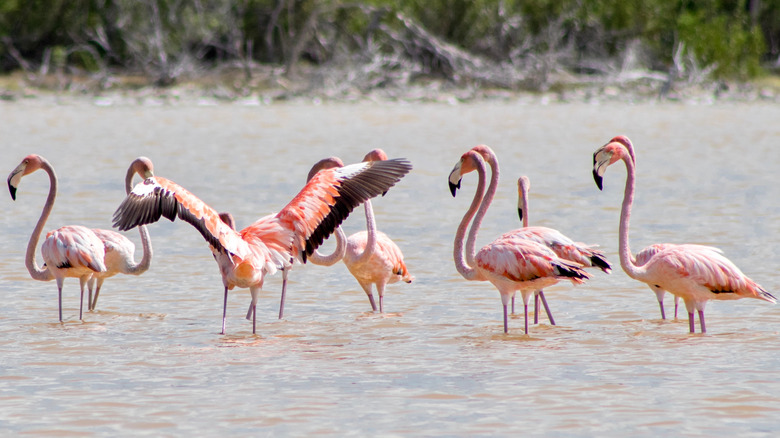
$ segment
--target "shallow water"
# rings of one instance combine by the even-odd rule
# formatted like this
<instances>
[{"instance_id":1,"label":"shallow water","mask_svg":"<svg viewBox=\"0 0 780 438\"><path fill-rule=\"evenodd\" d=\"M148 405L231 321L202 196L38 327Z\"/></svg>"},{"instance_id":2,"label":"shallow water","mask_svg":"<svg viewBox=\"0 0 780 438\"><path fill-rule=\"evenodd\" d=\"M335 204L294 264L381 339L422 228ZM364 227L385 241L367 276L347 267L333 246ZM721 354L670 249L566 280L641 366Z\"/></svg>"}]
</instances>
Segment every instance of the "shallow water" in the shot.
<instances>
[{"instance_id":1,"label":"shallow water","mask_svg":"<svg viewBox=\"0 0 780 438\"><path fill-rule=\"evenodd\" d=\"M771 436L780 428L780 307L756 300L712 302L707 306L707 335L689 335L686 318L662 321L655 297L647 287L628 278L618 267L617 231L625 174L620 164L607 171L604 191L599 193L591 177L592 152L616 134L627 134L637 147L638 179L631 234L634 252L655 242L716 244L747 274L777 295L780 291L776 270L780 256L779 107L759 104L679 105L482 103L456 106L437 104L324 104L131 106L81 101L54 104L46 102L0 102L2 129L0 171L9 172L30 152L46 156L59 174L60 192L47 231L69 223L109 229L111 215L123 198L123 177L131 159L143 154L154 160L156 173L178 182L218 210L231 210L241 227L284 206L303 184L311 163L332 154L354 163L375 146L412 162L416 169L374 204L378 225L401 246L416 282L388 285L384 315L372 314L364 293L345 267L298 266L291 272L284 320L277 320L281 277L268 278L258 306L258 336L244 318L249 300L248 290L235 290L229 298L227 335L219 335L222 287L217 267L202 237L186 223L162 221L150 226L154 249L153 267L141 277L117 276L105 281L97 311L78 319L78 281L67 278L64 290L64 323L57 322L56 284L31 280L23 264L26 244L48 190L48 179L40 172L24 177L15 201L0 195L0 287L0 431L43 436L137 435L164 436L198 435L487 436L525 433L554 436ZM558 325L550 326L545 318L525 336L521 316L512 317L508 336L502 333L500 299L491 284L465 281L455 270L451 252L455 230L472 197L477 180L469 174L455 200L447 189L447 175L462 153L481 142L492 146L501 161L502 184L477 240L480 245L517 226L515 181L522 173L532 178L530 222L559 229L577 240L601 245L615 269L610 276L597 271L585 285L560 284L545 291ZM364 227L363 212L357 209L344 224L348 235ZM137 245L136 259L141 259L138 232L126 233Z\"/></svg>"}]
</instances>

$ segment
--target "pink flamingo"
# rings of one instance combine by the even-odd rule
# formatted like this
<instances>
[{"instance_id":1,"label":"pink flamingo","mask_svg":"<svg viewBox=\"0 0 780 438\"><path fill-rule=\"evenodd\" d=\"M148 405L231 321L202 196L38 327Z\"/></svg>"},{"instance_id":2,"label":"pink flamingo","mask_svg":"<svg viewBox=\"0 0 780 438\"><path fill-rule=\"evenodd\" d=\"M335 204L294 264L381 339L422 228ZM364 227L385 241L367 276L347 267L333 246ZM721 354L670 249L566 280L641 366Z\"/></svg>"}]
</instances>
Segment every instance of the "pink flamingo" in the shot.
<instances>
[{"instance_id":1,"label":"pink flamingo","mask_svg":"<svg viewBox=\"0 0 780 438\"><path fill-rule=\"evenodd\" d=\"M91 229L79 225L65 226L48 233L41 247L41 253L45 263L43 269L39 268L35 256L35 250L46 222L53 208L57 191L58 180L52 166L45 158L35 154L31 154L24 158L20 164L8 176L8 186L12 199L16 200L16 192L22 177L42 169L48 174L50 181L49 192L40 217L29 240L25 260L25 264L33 280L48 281L55 279L58 287L59 319L62 323L62 288L65 277L79 278L81 291L79 319L82 320L84 287L93 274L106 271L104 260L104 244Z\"/></svg>"},{"instance_id":2,"label":"pink flamingo","mask_svg":"<svg viewBox=\"0 0 780 438\"><path fill-rule=\"evenodd\" d=\"M156 176L149 177L137 185L119 206L114 215L114 226L124 230L157 221L162 215L172 221L178 217L194 226L214 249L225 254L218 261L229 264L221 268L227 285L226 291L235 287L250 288L252 299L247 318L253 321L253 333L256 333L256 304L265 276L273 274L280 269L289 269L295 260L303 263L348 215L355 206L386 191L411 170L411 164L402 158L380 162L361 163L319 171L280 212L262 218L240 231L236 231L222 221L216 211L187 190L172 181Z\"/></svg>"},{"instance_id":3,"label":"pink flamingo","mask_svg":"<svg viewBox=\"0 0 780 438\"><path fill-rule=\"evenodd\" d=\"M368 297L373 311L377 310L371 286L374 285L379 296L379 311L383 314L383 298L386 285L402 281L410 284L414 278L408 271L403 259L402 250L384 233L377 230L371 201L367 200L364 204L367 230L358 232L350 236L347 241L346 252L343 257L344 263L363 289ZM387 160L387 156L382 149L374 149L364 157L363 162L380 161Z\"/></svg>"},{"instance_id":4,"label":"pink flamingo","mask_svg":"<svg viewBox=\"0 0 780 438\"><path fill-rule=\"evenodd\" d=\"M631 256L628 238L630 214L635 190L635 165L631 153L633 146L626 136L617 136L594 153L593 176L598 187L602 190L603 176L609 166L622 159L627 169L627 176L621 214L619 234L619 251L621 266L630 277L648 284L654 289L662 289L682 298L688 311L689 329L691 333L695 333L694 311L698 311L701 332L706 333L704 307L709 300L730 300L744 298L754 298L776 303L775 297L741 272L731 261L724 257L719 249L707 246L684 244L680 245L664 244L648 251L642 258L647 257L644 264L637 264Z\"/></svg>"},{"instance_id":5,"label":"pink flamingo","mask_svg":"<svg viewBox=\"0 0 780 438\"><path fill-rule=\"evenodd\" d=\"M559 258L577 263L585 267L597 267L606 273L611 273L611 266L602 252L595 249L591 246L575 242L557 230L546 227L528 225L529 219L529 198L530 180L526 175L518 178L518 214L523 224L523 228L506 233L507 237L511 236L535 241L553 250ZM535 295L534 305L535 311L534 323L538 323L539 301L540 297L551 324L555 325L543 292L539 290ZM514 295L512 301L512 313L514 313Z\"/></svg>"},{"instance_id":6,"label":"pink flamingo","mask_svg":"<svg viewBox=\"0 0 780 438\"><path fill-rule=\"evenodd\" d=\"M505 235L484 246L475 254L475 243L478 230L497 189L499 174L498 160L492 150L484 145L479 145L465 153L449 175L450 189L454 197L463 175L476 170L479 176L479 181L473 201L463 218L457 230L454 247L454 258L456 269L465 279L473 281L490 281L498 290L503 304L504 332L508 333L507 307L512 296L519 290L523 298L525 307L525 333L528 334L528 305L534 292L555 284L560 280L569 279L575 284L583 283L590 276L578 265L561 259L549 248L535 241L517 238ZM487 156L492 170L492 175L489 187L485 195L486 167L483 156ZM466 229L473 218L468 240L464 243Z\"/></svg>"},{"instance_id":7,"label":"pink flamingo","mask_svg":"<svg viewBox=\"0 0 780 438\"><path fill-rule=\"evenodd\" d=\"M331 266L335 264L343 258L346 248L346 237L340 225L335 230L336 247L333 253L328 256L321 254L316 248L308 258L308 261L315 265L326 266ZM311 180L320 170L330 169L344 166L343 161L337 157L329 157L320 160L311 168L307 176L307 182ZM285 300L286 302L286 286L289 269L287 268L283 270L283 278L282 293L280 303L279 319L283 319Z\"/></svg>"},{"instance_id":8,"label":"pink flamingo","mask_svg":"<svg viewBox=\"0 0 780 438\"><path fill-rule=\"evenodd\" d=\"M101 288L105 279L120 273L130 275L141 275L149 269L153 253L151 241L146 225L138 227L141 238L143 253L140 263L134 263L135 244L123 235L111 230L91 229L103 242L105 253L104 259L106 270L101 272L94 273L88 282L89 296L88 300L89 310L95 310ZM130 193L132 186L132 179L137 172L143 179L153 175L153 164L147 157L139 157L132 162L126 173L125 183L126 193ZM92 296L92 292L96 282L94 300Z\"/></svg>"}]
</instances>

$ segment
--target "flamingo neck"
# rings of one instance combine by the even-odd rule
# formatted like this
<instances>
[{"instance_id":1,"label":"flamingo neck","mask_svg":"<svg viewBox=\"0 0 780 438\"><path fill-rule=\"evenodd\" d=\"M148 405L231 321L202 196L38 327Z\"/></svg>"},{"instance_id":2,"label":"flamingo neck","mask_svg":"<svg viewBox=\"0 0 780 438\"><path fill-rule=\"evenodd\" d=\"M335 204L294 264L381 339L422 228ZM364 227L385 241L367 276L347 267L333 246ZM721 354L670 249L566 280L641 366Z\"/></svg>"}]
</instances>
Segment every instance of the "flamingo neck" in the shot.
<instances>
[{"instance_id":1,"label":"flamingo neck","mask_svg":"<svg viewBox=\"0 0 780 438\"><path fill-rule=\"evenodd\" d=\"M463 217L456 232L453 255L456 268L459 273L467 280L478 280L479 276L475 268L469 265L475 263L472 261L467 263L466 256L471 260L475 258L473 243L470 250L471 254L464 256L464 242L466 230L483 202L485 192L486 178L484 164L477 167L479 180L475 195L469 208ZM479 227L479 223L475 220L471 228L476 240L476 233L475 229Z\"/></svg>"},{"instance_id":2,"label":"flamingo neck","mask_svg":"<svg viewBox=\"0 0 780 438\"><path fill-rule=\"evenodd\" d=\"M309 256L308 261L316 265L325 266L331 266L342 260L345 254L347 245L347 239L345 234L340 226L335 229L336 248L333 253L327 256L323 256L320 252L316 250Z\"/></svg>"},{"instance_id":3,"label":"flamingo neck","mask_svg":"<svg viewBox=\"0 0 780 438\"><path fill-rule=\"evenodd\" d=\"M629 156L624 155L622 158L626 166L627 172L626 182L621 212L619 232L619 254L621 266L628 276L638 280L642 273L642 269L636 266L634 258L632 255L629 244L629 224L635 189L635 168L633 159Z\"/></svg>"},{"instance_id":4,"label":"flamingo neck","mask_svg":"<svg viewBox=\"0 0 780 438\"><path fill-rule=\"evenodd\" d=\"M52 167L47 161L43 160L41 167L49 176L50 182L50 187L48 195L40 217L33 231L28 243L25 260L25 264L32 278L36 280L45 281L53 280L54 276L49 269L41 269L38 265L35 256L35 252L42 232L46 222L52 210L56 198L57 188L57 177Z\"/></svg>"},{"instance_id":5,"label":"flamingo neck","mask_svg":"<svg viewBox=\"0 0 780 438\"><path fill-rule=\"evenodd\" d=\"M529 226L529 219L528 217L529 207L528 200L529 202L528 189L524 186L521 191L522 203L522 226L525 228Z\"/></svg>"},{"instance_id":6,"label":"flamingo neck","mask_svg":"<svg viewBox=\"0 0 780 438\"><path fill-rule=\"evenodd\" d=\"M126 268L128 274L135 275L139 275L145 272L150 268L153 251L150 236L146 225L138 226L141 240L143 253L141 261L137 264L131 262ZM132 187L132 180L135 174L133 167L131 166L128 170L126 175L125 184L126 193L130 194Z\"/></svg>"},{"instance_id":7,"label":"flamingo neck","mask_svg":"<svg viewBox=\"0 0 780 438\"><path fill-rule=\"evenodd\" d=\"M362 253L357 261L359 265L368 261L374 253L376 249L377 236L376 225L374 217L372 205L370 200L366 200L364 204L366 222L367 236L366 245Z\"/></svg>"},{"instance_id":8,"label":"flamingo neck","mask_svg":"<svg viewBox=\"0 0 780 438\"><path fill-rule=\"evenodd\" d=\"M491 179L486 193L477 212L472 225L469 231L465 252L466 256L466 260L469 264L473 265L475 261L476 245L476 241L479 228L494 198L498 186L500 170L497 159L491 150L485 160L490 165L491 173ZM484 170L480 175L480 179L486 178Z\"/></svg>"}]
</instances>

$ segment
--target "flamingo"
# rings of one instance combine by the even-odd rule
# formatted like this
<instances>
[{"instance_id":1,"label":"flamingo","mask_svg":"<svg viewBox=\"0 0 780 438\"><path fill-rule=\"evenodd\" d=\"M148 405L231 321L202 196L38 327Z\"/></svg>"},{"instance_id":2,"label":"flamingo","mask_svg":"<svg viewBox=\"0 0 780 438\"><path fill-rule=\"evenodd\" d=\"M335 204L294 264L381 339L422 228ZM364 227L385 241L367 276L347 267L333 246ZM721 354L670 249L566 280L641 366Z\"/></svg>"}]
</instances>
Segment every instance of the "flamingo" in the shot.
<instances>
[{"instance_id":1,"label":"flamingo","mask_svg":"<svg viewBox=\"0 0 780 438\"><path fill-rule=\"evenodd\" d=\"M555 284L560 280L569 279L574 284L581 284L591 276L579 265L559 258L551 249L535 241L510 237L505 235L484 246L475 254L475 245L478 229L495 194L499 179L499 167L497 158L488 146L478 145L464 154L449 175L449 186L454 197L464 174L477 170L479 177L478 186L471 205L461 221L456 233L453 255L457 271L466 279L472 281L490 281L498 290L503 304L504 332L508 333L507 307L512 296L519 290L523 298L525 306L525 333L528 334L528 304L534 292ZM492 170L492 175L489 187L485 195L486 173L485 160L482 156L487 156ZM468 240L464 244L466 229L473 218Z\"/></svg>"},{"instance_id":2,"label":"flamingo","mask_svg":"<svg viewBox=\"0 0 780 438\"><path fill-rule=\"evenodd\" d=\"M313 264L323 266L331 266L335 264L343 258L346 247L346 236L341 227L339 226L335 228L336 247L333 253L328 256L321 254L316 248L307 260ZM336 168L345 166L343 162L339 157L328 157L320 160L312 166L307 176L307 182L311 180L320 170ZM283 285L280 303L279 319L283 318L286 295L286 288L288 269L283 269Z\"/></svg>"},{"instance_id":3,"label":"flamingo","mask_svg":"<svg viewBox=\"0 0 780 438\"><path fill-rule=\"evenodd\" d=\"M594 249L590 246L575 242L557 230L546 227L528 225L529 219L528 213L530 180L527 176L520 176L517 181L518 189L518 215L524 227L504 235L533 240L550 248L562 259L577 263L585 267L597 267L606 273L611 273L611 266L602 252ZM555 325L543 292L539 290L535 295L534 305L535 311L534 323L538 323L539 299L541 299L551 324ZM514 313L514 295L512 301L512 313Z\"/></svg>"},{"instance_id":4,"label":"flamingo","mask_svg":"<svg viewBox=\"0 0 780 438\"><path fill-rule=\"evenodd\" d=\"M639 264L631 256L628 237L630 216L635 190L635 162L630 152L634 147L626 136L616 136L594 153L593 174L597 187L602 190L603 176L609 166L622 159L627 169L627 175L619 229L619 248L620 262L623 269L631 278L644 282L652 288L665 290L682 299L688 312L689 328L690 333L695 333L694 311L698 312L701 333L706 333L704 310L708 300L730 300L744 298L756 298L776 304L776 298L762 287L745 275L729 260L725 257L720 249L708 246L685 244L665 244L647 252L642 258L647 257L644 264Z\"/></svg>"},{"instance_id":5,"label":"flamingo","mask_svg":"<svg viewBox=\"0 0 780 438\"><path fill-rule=\"evenodd\" d=\"M364 204L367 230L358 232L350 236L347 241L346 252L343 257L344 263L363 289L367 295L373 311L377 310L371 286L374 285L379 296L379 311L383 314L383 298L386 285L402 281L410 284L414 278L408 271L403 259L402 251L384 232L377 231L371 201L367 200ZM374 149L364 157L363 162L380 161L387 160L387 156L382 149Z\"/></svg>"},{"instance_id":6,"label":"flamingo","mask_svg":"<svg viewBox=\"0 0 780 438\"><path fill-rule=\"evenodd\" d=\"M89 310L95 310L101 288L104 280L119 273L131 275L141 275L149 269L153 253L149 234L146 225L138 227L141 238L143 253L140 263L134 263L135 244L123 235L112 230L92 229L95 234L102 240L105 252L105 261L106 271L94 273L88 282L89 297L88 302ZM132 179L137 172L143 179L153 175L153 164L147 157L138 157L131 164L127 171L125 181L126 193L130 193L132 186ZM92 296L92 292L96 282L94 300Z\"/></svg>"},{"instance_id":7,"label":"flamingo","mask_svg":"<svg viewBox=\"0 0 780 438\"><path fill-rule=\"evenodd\" d=\"M114 214L113 225L124 232L136 226L156 222L162 215L173 222L177 217L191 224L221 256L219 260L227 290L237 287L249 288L252 297L247 319L252 319L253 333L256 333L256 303L266 275L271 275L281 268L289 269L296 260L303 263L348 215L355 206L386 191L411 170L411 164L404 159L362 163L319 171L281 211L261 218L241 231L236 231L222 221L215 210L181 186L162 177L152 176L137 185L119 206Z\"/></svg>"},{"instance_id":8,"label":"flamingo","mask_svg":"<svg viewBox=\"0 0 780 438\"><path fill-rule=\"evenodd\" d=\"M7 182L12 199L16 200L16 193L22 177L41 169L48 174L50 181L49 192L40 217L29 240L25 258L25 264L33 280L48 281L55 279L58 287L59 321L62 322L62 289L65 278L78 278L80 282L80 305L79 320L82 320L84 288L87 282L94 274L106 271L104 259L105 254L103 242L91 229L78 225L64 226L48 233L41 247L41 253L45 263L42 270L38 265L35 256L35 250L46 222L53 208L57 191L58 179L50 163L42 156L31 154L24 158L20 164L10 173Z\"/></svg>"}]
</instances>

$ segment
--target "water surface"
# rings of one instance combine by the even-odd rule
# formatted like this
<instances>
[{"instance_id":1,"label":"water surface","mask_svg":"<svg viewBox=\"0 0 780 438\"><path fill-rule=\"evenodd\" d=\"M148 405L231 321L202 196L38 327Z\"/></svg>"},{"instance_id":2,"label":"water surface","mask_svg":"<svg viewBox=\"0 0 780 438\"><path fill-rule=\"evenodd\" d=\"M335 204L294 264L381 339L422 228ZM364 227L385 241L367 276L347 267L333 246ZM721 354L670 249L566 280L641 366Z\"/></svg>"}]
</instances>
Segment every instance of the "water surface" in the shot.
<instances>
[{"instance_id":1,"label":"water surface","mask_svg":"<svg viewBox=\"0 0 780 438\"><path fill-rule=\"evenodd\" d=\"M709 333L689 335L685 316L662 322L655 297L646 286L629 279L617 265L617 227L625 175L621 165L610 167L601 193L591 178L592 152L616 134L629 135L637 148L638 179L631 234L633 251L655 242L715 244L746 273L778 296L780 128L780 107L760 104L682 105L480 103L456 106L437 104L283 104L248 106L238 104L159 106L95 104L86 100L55 104L40 101L0 102L2 129L1 171L10 172L29 152L47 156L60 177L60 191L47 231L69 223L109 229L111 215L124 197L123 178L131 159L143 154L153 159L157 174L176 181L220 211L231 210L241 227L284 206L302 186L311 163L331 154L354 163L373 147L412 161L415 170L374 204L378 226L401 246L416 282L387 286L384 315L373 314L364 293L345 267L298 266L291 272L285 319L277 320L281 277L268 277L258 307L258 336L244 318L249 292L237 289L230 296L226 336L220 335L222 281L206 243L189 224L164 221L150 226L154 249L152 268L141 277L118 276L105 281L97 311L78 319L78 281L67 279L64 290L64 324L57 321L56 284L31 280L23 264L26 244L48 191L48 180L41 171L23 178L16 201L0 195L0 290L0 429L6 433L46 436L184 435L483 436L528 434L556 436L771 436L780 428L780 307L756 300L709 303L706 311ZM455 270L452 258L453 234L477 187L474 175L467 176L456 199L449 194L446 177L462 153L480 142L492 146L501 161L500 189L479 236L480 245L517 226L515 179L523 173L531 178L531 223L557 228L576 240L600 245L617 268L610 276L597 271L585 285L559 284L546 292L558 326L543 321L525 336L519 314L510 321L510 334L502 334L500 298L491 284L465 281ZM348 235L365 227L363 212L357 209L344 224ZM136 244L140 260L138 232L126 233Z\"/></svg>"}]
</instances>

